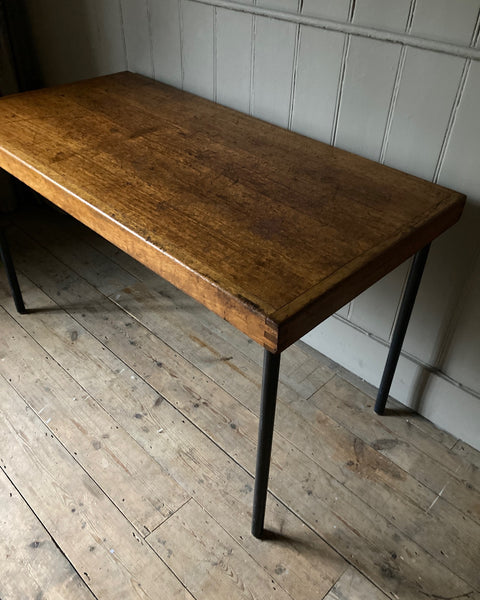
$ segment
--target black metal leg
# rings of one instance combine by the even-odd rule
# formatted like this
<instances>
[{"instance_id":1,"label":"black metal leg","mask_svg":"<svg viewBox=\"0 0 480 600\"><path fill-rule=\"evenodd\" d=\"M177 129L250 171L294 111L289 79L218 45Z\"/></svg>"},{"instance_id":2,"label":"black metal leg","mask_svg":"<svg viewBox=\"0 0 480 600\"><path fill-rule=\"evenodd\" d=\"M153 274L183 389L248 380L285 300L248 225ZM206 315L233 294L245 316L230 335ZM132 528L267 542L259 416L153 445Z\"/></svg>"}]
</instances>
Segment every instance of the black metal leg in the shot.
<instances>
[{"instance_id":1,"label":"black metal leg","mask_svg":"<svg viewBox=\"0 0 480 600\"><path fill-rule=\"evenodd\" d=\"M17 311L21 314L25 314L26 311L19 285L12 259L10 253L6 237L4 231L0 228L0 256L5 266L8 280Z\"/></svg>"},{"instance_id":2,"label":"black metal leg","mask_svg":"<svg viewBox=\"0 0 480 600\"><path fill-rule=\"evenodd\" d=\"M374 409L377 414L383 414L403 343L410 318L430 247L430 243L415 255L411 269L408 278L399 313L395 327L386 363L378 392Z\"/></svg>"},{"instance_id":3,"label":"black metal leg","mask_svg":"<svg viewBox=\"0 0 480 600\"><path fill-rule=\"evenodd\" d=\"M252 524L252 535L261 539L264 528L264 521L268 483L271 452L277 392L280 361L280 354L273 354L265 350L264 357L261 404L258 438L253 507Z\"/></svg>"}]
</instances>

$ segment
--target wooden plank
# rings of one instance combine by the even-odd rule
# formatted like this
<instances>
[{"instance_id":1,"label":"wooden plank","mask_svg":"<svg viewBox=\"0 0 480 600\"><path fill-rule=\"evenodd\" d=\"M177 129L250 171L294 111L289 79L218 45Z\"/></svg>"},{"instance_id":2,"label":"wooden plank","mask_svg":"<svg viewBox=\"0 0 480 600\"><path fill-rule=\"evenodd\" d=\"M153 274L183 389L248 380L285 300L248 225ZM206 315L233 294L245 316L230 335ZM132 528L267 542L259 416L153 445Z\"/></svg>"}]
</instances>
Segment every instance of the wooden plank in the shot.
<instances>
[{"instance_id":1,"label":"wooden plank","mask_svg":"<svg viewBox=\"0 0 480 600\"><path fill-rule=\"evenodd\" d=\"M467 464L472 466L472 467L480 469L480 451L459 440L452 449L453 452L458 455L463 457Z\"/></svg>"},{"instance_id":2,"label":"wooden plank","mask_svg":"<svg viewBox=\"0 0 480 600\"><path fill-rule=\"evenodd\" d=\"M103 397L98 403L55 362L50 355L34 343L16 323L0 308L0 321L3 334L3 344L0 374L4 376L32 409L66 447L74 447L76 460L88 472L116 506L142 535L146 535L190 497L153 459L128 436L102 408ZM35 335L58 337L58 344L76 345L78 365L83 365L84 379L93 379L103 372L109 387L107 392L115 402L123 402L123 386L119 386L119 379L124 379L134 394L136 375L121 362L104 353L100 344L92 343L85 348L84 333L73 321L58 318L55 304L39 293L40 305L47 309L46 319L29 330ZM159 397L152 389L149 394L144 394L145 401L156 402ZM0 290L5 295L5 287ZM86 356L95 358L87 360Z\"/></svg>"},{"instance_id":3,"label":"wooden plank","mask_svg":"<svg viewBox=\"0 0 480 600\"><path fill-rule=\"evenodd\" d=\"M469 517L480 523L480 481L468 474L468 465L457 455L427 435L422 427L415 427L415 415L399 404L391 416L378 417L372 414L373 400L352 386L338 378L335 378L311 398L317 408L351 430L355 435L376 449L424 485L438 494L442 493L442 497ZM402 411L407 413L401 418Z\"/></svg>"},{"instance_id":4,"label":"wooden plank","mask_svg":"<svg viewBox=\"0 0 480 600\"><path fill-rule=\"evenodd\" d=\"M369 580L364 577L355 569L350 567L340 578L326 597L325 600L386 600L388 597L372 584Z\"/></svg>"},{"instance_id":5,"label":"wooden plank","mask_svg":"<svg viewBox=\"0 0 480 600\"><path fill-rule=\"evenodd\" d=\"M36 416L11 389L4 379L0 376L0 434L4 442L2 469L6 473L68 558L97 598L158 598L159 588L170 598L193 599L166 566L141 538L134 528Z\"/></svg>"},{"instance_id":6,"label":"wooden plank","mask_svg":"<svg viewBox=\"0 0 480 600\"><path fill-rule=\"evenodd\" d=\"M51 600L93 600L94 596L68 561L58 548L49 534L28 506L2 470L0 470L0 529L1 533L0 552L0 597L5 600L16 598L20 599L47 598Z\"/></svg>"},{"instance_id":7,"label":"wooden plank","mask_svg":"<svg viewBox=\"0 0 480 600\"><path fill-rule=\"evenodd\" d=\"M261 348L227 322L202 306L137 261L73 219L64 216L54 229L56 240L65 239L63 235L66 231L73 231L78 244L79 253L69 245L64 249L72 259L75 254L75 270L106 295L113 296L113 292L130 286L130 274L135 277L135 284L140 280L150 291L159 294L157 301L162 303L162 310L174 310L182 314L180 321L189 323L192 330L200 323L208 327L209 332L218 336L232 348L236 348L231 364L236 364L236 357L242 354L259 367L263 365L263 352ZM324 356L319 364L318 353L309 346L300 342L286 349L282 354L282 366L280 374L280 382L306 399L334 375L337 365ZM48 216L48 224L40 216L33 227L28 227L29 234L38 239L36 231L52 231L52 218L59 214ZM92 274L98 273L98 264L104 265L98 278L92 278ZM92 248L98 250L103 257L96 254L92 255ZM97 268L88 267L89 261L93 261ZM123 278L126 283L122 285L119 280ZM226 352L227 357L233 352ZM27 220L31 222L28 214ZM121 270L116 270L119 265Z\"/></svg>"},{"instance_id":8,"label":"wooden plank","mask_svg":"<svg viewBox=\"0 0 480 600\"><path fill-rule=\"evenodd\" d=\"M69 303L69 309L75 320L70 317L67 331L74 327L80 334L79 339L90 345L85 352L77 353L77 344L71 344L68 337L62 336L65 325L52 329L59 320L51 319L49 330L38 325L32 331L46 348L55 353L55 357L70 374L95 396L102 399L102 406L163 468L206 508L223 527L290 593L302 597L304 586L327 592L345 568L345 562L315 532L304 526L301 520L281 504L270 501L270 524L290 539L280 548L274 543L267 547L249 535L253 486L253 478L216 446L182 414L172 408L168 401L175 405L181 402L197 404L204 398L214 403L218 395L221 402L222 395L214 384L124 312L117 309L100 294L76 278L76 283L60 263L55 263L52 270L43 262L44 275L61 278L63 293L78 299ZM112 351L118 354L128 350L130 356L137 356L132 365L136 373L135 388L129 377L118 377L117 368L108 369L108 351L104 351L103 367L90 358L96 354L95 336L104 343L114 340ZM152 397L152 387L137 376L141 370L146 381L154 380L156 392ZM279 562L289 565L285 572L275 573ZM85 311L85 302L91 307L98 305L95 310ZM82 323L91 331L92 335L81 330ZM113 380L118 386L114 393L110 392ZM159 403L155 399L160 395L167 400ZM318 554L322 555L322 566L318 567ZM32 319L28 319L22 323L28 328ZM51 345L53 331L57 342ZM147 373L146 359L152 365ZM255 448L253 443L251 450L253 459ZM31 296L27 286L26 297ZM233 432L228 424L224 425Z\"/></svg>"},{"instance_id":9,"label":"wooden plank","mask_svg":"<svg viewBox=\"0 0 480 600\"><path fill-rule=\"evenodd\" d=\"M439 374L429 373L414 361L401 356L397 368L391 391L392 396L401 400L404 405L418 407L419 397L418 392L421 388L422 414L439 428L447 430L457 437L461 437L475 447L478 443L478 431L476 424L480 418L480 406L475 397L459 387L454 382L450 382ZM378 367L385 364L387 350L385 346L363 332L336 318L332 318L321 324L314 333L305 336L304 340L322 352L327 353L330 357L377 386L380 382L381 371ZM419 382L422 387L412 387L412 382Z\"/></svg>"},{"instance_id":10,"label":"wooden plank","mask_svg":"<svg viewBox=\"0 0 480 600\"><path fill-rule=\"evenodd\" d=\"M283 349L457 220L465 200L461 195L269 125L139 76L123 73L53 90L43 90L1 100L2 165L59 205L238 327L274 353ZM25 121L15 113L32 117Z\"/></svg>"},{"instance_id":11,"label":"wooden plank","mask_svg":"<svg viewBox=\"0 0 480 600\"><path fill-rule=\"evenodd\" d=\"M446 589L462 597L471 592L470 588L408 538L395 526L325 471L283 438L276 441L272 466L271 488L287 505L295 505L296 509L311 526L352 561L384 590L397 593L400 588L407 598L416 598L420 587L423 593L434 594ZM176 378L169 384L169 373L183 372L182 380L190 370L187 363L178 364L179 357L161 345L158 339L142 332L133 320L128 335L136 335L135 368L160 393L171 400L183 413L183 419L178 419L176 438L186 439L193 445L195 436L188 429L186 419L191 419L234 458L252 471L254 463L257 425L250 411L243 408L229 396L222 393L198 372L192 371L185 389ZM128 355L132 348L121 331L123 324L110 310L96 316L73 308L74 317L96 331L97 336L105 338L110 348L128 362ZM79 298L87 299L91 293L80 280L78 290L72 295L72 289L58 289L57 285L47 282L53 272L60 281L66 277L60 264L50 268L45 264L31 272L36 278L41 277L43 286L51 287L51 293L59 293L59 299L75 305ZM125 411L125 403L120 407L111 405L108 409L130 433L150 447L159 461L170 460L158 449L158 443L168 440L162 435L160 440L151 437L150 431L146 432L119 410ZM212 474L199 474L199 465L205 461L195 451L192 466L195 476L193 496L221 523L218 513L223 507L212 508L212 504L221 504L207 494L200 499L196 494L205 493L204 482L212 479ZM185 473L181 476L178 470L183 468L189 451L182 450L183 461L172 460L167 470L188 489ZM168 410L163 402L158 408L142 407L159 427L173 426L172 416L157 420L158 411ZM155 368L151 356L162 356L162 369ZM383 566L379 573L375 566L380 561ZM251 496L246 498L244 488L242 501L249 501ZM418 525L408 533L415 536ZM225 495L224 483L219 486ZM24 268L29 269L28 263L22 263ZM70 363L68 368L75 368L75 364ZM236 516L242 511L234 510ZM396 549L393 557L391 547ZM302 492L298 494L299 484Z\"/></svg>"},{"instance_id":12,"label":"wooden plank","mask_svg":"<svg viewBox=\"0 0 480 600\"><path fill-rule=\"evenodd\" d=\"M435 500L436 495L418 486L417 481L407 476L403 470L380 460L376 453L358 443L347 432L343 432L325 417L321 419L322 428L321 437L315 425L318 415L308 413L303 401L282 390L277 413L277 430L325 469L389 519L395 520L395 513L403 511L403 504L411 505L404 523L406 530L433 553L437 552L441 540L447 546L450 540L459 535L463 527L463 517L452 508L448 526L443 528L442 536L434 536L435 542L430 546L431 528L437 528L436 520L423 526L422 530L429 533L425 536L415 533L418 523L422 518L422 511L426 511ZM231 361L224 361L225 351L203 328L196 325L196 319L189 319L183 323L185 315L175 311L173 305L157 304L154 297L144 286L115 295L116 302L132 315L194 364L224 389L237 398L253 412L258 412L260 370L247 379L245 366L232 368ZM368 466L354 475L340 465L356 464L360 452ZM83 249L78 247L78 256L85 256L87 263L99 263ZM55 250L72 265L72 257L67 248ZM73 264L88 279L87 269L83 268L74 253ZM40 236L58 240L58 235L48 231L40 232ZM448 480L445 473L435 491L439 492ZM467 496L468 507L475 506L475 499ZM90 276L91 280L101 287L105 282ZM395 491L393 498L385 501L385 494L390 494ZM468 565L468 558L461 558L460 563ZM371 416L364 413L363 418L368 422ZM299 414L294 414L289 406L296 408ZM468 525L463 536L468 536L469 529ZM309 436L304 435L306 427L310 432ZM306 420L314 425L307 428ZM396 506L397 498L401 498L400 505ZM105 267L100 270L105 273L109 270ZM336 459L328 460L333 455Z\"/></svg>"},{"instance_id":13,"label":"wooden plank","mask_svg":"<svg viewBox=\"0 0 480 600\"><path fill-rule=\"evenodd\" d=\"M383 461L373 452L348 433L341 430L325 417L317 414L309 414L303 402L284 394L279 397L276 421L276 430L344 485L353 491L373 508L393 522L442 561L444 557L440 550L450 546L452 540L456 539L461 547L460 540L472 535L472 544L475 539L475 524L464 523L464 516L452 507L445 507L442 500L435 510L444 509L449 514L448 525L442 525L441 534L431 535L444 520L433 518L419 529L418 523L425 520L424 513L436 501L436 494L418 485L418 481L388 461ZM221 360L226 355L221 350L211 346L212 340L202 342L197 338L200 348L190 348L188 343L182 343L177 336L194 337L179 321L177 312L173 326L161 315L163 311L156 308L154 300L143 287L136 292L130 289L126 294L116 294L116 300L123 308L192 362L220 386L238 399L254 413L258 413L259 389L239 371L231 368L230 361ZM461 556L457 554L459 562L456 568L460 571L465 565L467 577L472 573L472 556ZM358 473L355 466L350 467L344 465L356 465L360 455L366 463ZM469 497L467 501L470 507L475 506L475 498ZM400 525L396 515L406 511ZM448 552L448 564L452 566L452 553ZM290 408L296 404L297 413ZM206 359L201 360L204 355L207 347ZM250 438L256 438L253 430ZM226 410L225 419L230 414ZM458 482L463 489L465 484ZM480 538L480 528L477 533Z\"/></svg>"},{"instance_id":14,"label":"wooden plank","mask_svg":"<svg viewBox=\"0 0 480 600\"><path fill-rule=\"evenodd\" d=\"M255 562L248 554L199 504L191 500L166 522L148 536L147 541L177 576L186 588L190 590L197 600L252 599L281 599L286 600L291 598L266 571ZM312 591L305 588L305 596Z\"/></svg>"},{"instance_id":15,"label":"wooden plank","mask_svg":"<svg viewBox=\"0 0 480 600\"><path fill-rule=\"evenodd\" d=\"M392 410L392 414L403 414L408 421L409 428L413 428L413 440L418 435L419 439L430 438L430 445L426 444L423 451L428 454L428 447L433 454L430 457L435 458L439 453L435 448L434 440L449 450L453 448L457 442L458 438L446 431L439 428L426 418L404 404L390 397L389 402L389 406ZM337 374L348 383L361 392L370 398L370 401L376 399L377 388L345 369L340 367ZM398 433L399 437L404 437L408 440L409 436L404 429L403 434ZM305 345L305 349L314 353L317 352L309 346ZM399 431L403 431L400 427Z\"/></svg>"},{"instance_id":16,"label":"wooden plank","mask_svg":"<svg viewBox=\"0 0 480 600\"><path fill-rule=\"evenodd\" d=\"M180 351L190 352L192 360L198 365L200 360L219 379L229 381L232 370L241 371L244 375L252 397L259 397L263 359L263 350L229 324L132 259L73 220L52 212L46 215L42 212L22 217L22 225L39 243L48 238L56 241L49 247L87 281L116 302L119 293L138 315L154 305L159 315L169 315L162 336L168 335L168 342ZM296 346L291 346L282 355L279 392L280 397L292 396L287 388L305 400L334 375L333 369L319 364L317 359ZM129 272L105 257L106 252L112 259L120 262ZM95 244L101 252L93 250L90 244ZM73 235L77 241L75 245L70 244ZM144 281L144 285L140 284L137 277Z\"/></svg>"}]
</instances>

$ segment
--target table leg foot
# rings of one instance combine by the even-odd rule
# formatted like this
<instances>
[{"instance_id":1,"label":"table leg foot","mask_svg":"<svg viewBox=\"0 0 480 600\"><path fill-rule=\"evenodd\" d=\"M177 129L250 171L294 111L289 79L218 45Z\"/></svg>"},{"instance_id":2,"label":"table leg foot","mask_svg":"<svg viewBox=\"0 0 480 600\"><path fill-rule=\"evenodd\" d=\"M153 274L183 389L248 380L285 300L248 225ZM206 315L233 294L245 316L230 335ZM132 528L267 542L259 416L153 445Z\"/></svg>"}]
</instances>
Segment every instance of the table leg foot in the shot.
<instances>
[{"instance_id":1,"label":"table leg foot","mask_svg":"<svg viewBox=\"0 0 480 600\"><path fill-rule=\"evenodd\" d=\"M374 409L376 413L380 415L384 414L385 407L403 343L410 318L428 255L430 243L415 255L411 269L409 274L398 317L396 322L388 355L382 378L378 392Z\"/></svg>"},{"instance_id":2,"label":"table leg foot","mask_svg":"<svg viewBox=\"0 0 480 600\"><path fill-rule=\"evenodd\" d=\"M264 530L264 521L268 484L270 462L276 403L280 361L280 354L274 354L265 349L264 356L261 403L260 412L255 479L252 522L252 535L257 538L261 538Z\"/></svg>"},{"instance_id":3,"label":"table leg foot","mask_svg":"<svg viewBox=\"0 0 480 600\"><path fill-rule=\"evenodd\" d=\"M26 311L15 270L4 231L0 228L0 256L5 266L8 280L17 311L21 314L25 314Z\"/></svg>"}]
</instances>

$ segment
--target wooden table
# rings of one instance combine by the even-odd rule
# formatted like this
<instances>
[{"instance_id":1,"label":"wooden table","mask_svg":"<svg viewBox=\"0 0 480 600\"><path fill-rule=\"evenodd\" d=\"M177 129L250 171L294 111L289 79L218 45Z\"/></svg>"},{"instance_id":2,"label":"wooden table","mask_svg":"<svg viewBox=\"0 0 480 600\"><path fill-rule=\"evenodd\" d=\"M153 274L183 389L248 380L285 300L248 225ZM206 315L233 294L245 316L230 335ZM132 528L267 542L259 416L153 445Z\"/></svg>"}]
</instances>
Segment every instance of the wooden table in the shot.
<instances>
[{"instance_id":1,"label":"wooden table","mask_svg":"<svg viewBox=\"0 0 480 600\"><path fill-rule=\"evenodd\" d=\"M465 199L463 195L305 137L290 132L149 79L126 72L82 82L7 97L0 99L0 166L238 328L265 349L252 527L252 533L260 538L263 529L279 368L280 352L416 252L375 410L382 413L431 241L460 218ZM16 280L4 237L0 239L11 280ZM17 302L20 292L12 287Z\"/></svg>"}]
</instances>

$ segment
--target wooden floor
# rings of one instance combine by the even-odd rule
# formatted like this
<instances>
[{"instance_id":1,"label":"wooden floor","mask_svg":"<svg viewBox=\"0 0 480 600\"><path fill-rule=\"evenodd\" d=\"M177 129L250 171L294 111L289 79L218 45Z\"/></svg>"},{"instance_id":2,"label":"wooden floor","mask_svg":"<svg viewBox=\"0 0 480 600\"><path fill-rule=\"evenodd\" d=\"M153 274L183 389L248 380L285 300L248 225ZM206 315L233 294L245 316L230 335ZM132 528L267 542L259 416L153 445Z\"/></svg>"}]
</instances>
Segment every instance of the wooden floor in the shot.
<instances>
[{"instance_id":1,"label":"wooden floor","mask_svg":"<svg viewBox=\"0 0 480 600\"><path fill-rule=\"evenodd\" d=\"M313 599L344 600L426 599L480 599L480 454L396 403L383 419L372 412L372 390L300 342L283 354L266 523L271 533L266 541L258 541L249 534L261 372L262 351L256 344L83 227L56 212L42 210L15 217L9 235L29 315L19 317L8 294L4 270L0 272L0 599L207 599Z\"/></svg>"}]
</instances>

